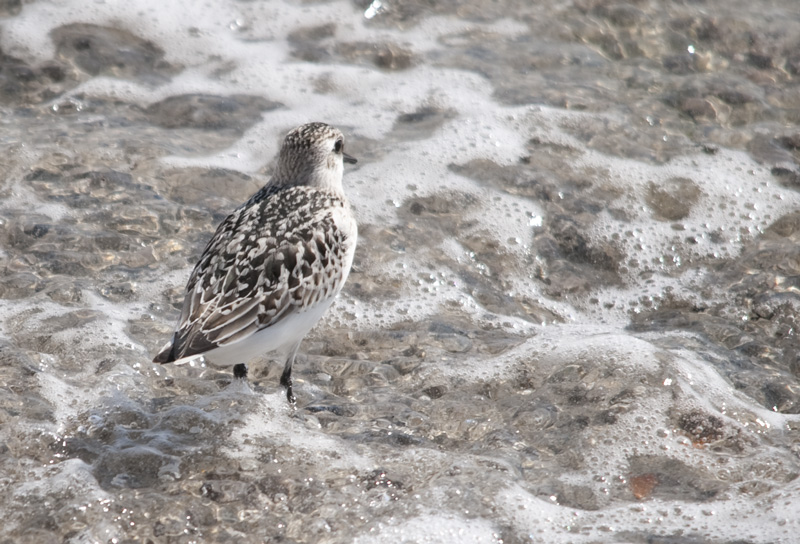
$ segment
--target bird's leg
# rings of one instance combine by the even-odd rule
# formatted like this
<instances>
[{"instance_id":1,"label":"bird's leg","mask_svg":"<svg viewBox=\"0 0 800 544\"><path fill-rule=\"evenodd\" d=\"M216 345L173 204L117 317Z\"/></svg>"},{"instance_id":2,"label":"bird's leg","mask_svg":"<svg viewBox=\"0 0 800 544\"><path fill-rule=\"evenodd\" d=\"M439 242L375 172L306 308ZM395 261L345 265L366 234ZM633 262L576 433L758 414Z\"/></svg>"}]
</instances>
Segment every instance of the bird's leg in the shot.
<instances>
[{"instance_id":1,"label":"bird's leg","mask_svg":"<svg viewBox=\"0 0 800 544\"><path fill-rule=\"evenodd\" d=\"M245 379L247 378L248 370L246 364L240 363L233 366L233 372L234 378L240 378Z\"/></svg>"},{"instance_id":2,"label":"bird's leg","mask_svg":"<svg viewBox=\"0 0 800 544\"><path fill-rule=\"evenodd\" d=\"M300 341L298 341L291 349L285 364L283 372L280 379L280 384L287 389L286 390L287 398L290 404L294 405L296 400L292 390L292 380L291 375L292 367L295 357L300 345Z\"/></svg>"}]
</instances>

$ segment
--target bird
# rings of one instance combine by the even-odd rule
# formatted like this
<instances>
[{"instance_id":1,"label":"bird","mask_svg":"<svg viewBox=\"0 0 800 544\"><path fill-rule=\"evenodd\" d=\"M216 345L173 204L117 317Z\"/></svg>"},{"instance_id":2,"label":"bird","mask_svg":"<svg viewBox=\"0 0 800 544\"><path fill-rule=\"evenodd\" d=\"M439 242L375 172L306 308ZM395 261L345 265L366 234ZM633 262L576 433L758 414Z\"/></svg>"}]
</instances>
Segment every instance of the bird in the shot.
<instances>
[{"instance_id":1,"label":"bird","mask_svg":"<svg viewBox=\"0 0 800 544\"><path fill-rule=\"evenodd\" d=\"M292 386L292 367L302 340L329 308L345 283L352 266L358 235L357 221L343 190L344 163L356 164L356 159L344 152L344 137L341 131L325 123L315 122L299 126L285 135L274 172L268 182L220 223L190 275L186 287L180 317L172 337L153 359L155 363L184 363L201 356L214 366L233 366L234 377L246 378L248 361L272 351L284 351L287 355L280 381L292 406L296 401Z\"/></svg>"}]
</instances>

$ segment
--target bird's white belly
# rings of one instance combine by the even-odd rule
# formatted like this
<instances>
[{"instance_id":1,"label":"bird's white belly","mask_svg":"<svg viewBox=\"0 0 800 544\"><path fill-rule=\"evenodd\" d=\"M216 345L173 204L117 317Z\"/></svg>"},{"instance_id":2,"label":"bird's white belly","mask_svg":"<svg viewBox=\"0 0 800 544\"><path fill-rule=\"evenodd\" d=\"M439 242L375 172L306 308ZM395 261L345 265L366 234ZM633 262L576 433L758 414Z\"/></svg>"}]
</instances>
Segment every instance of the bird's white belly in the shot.
<instances>
[{"instance_id":1,"label":"bird's white belly","mask_svg":"<svg viewBox=\"0 0 800 544\"><path fill-rule=\"evenodd\" d=\"M271 352L287 350L305 336L321 318L330 306L335 297L331 297L303 311L294 313L273 325L232 344L221 346L200 355L196 355L175 361L176 364L181 364L204 355L207 362L215 366L231 366L241 363L245 363Z\"/></svg>"}]
</instances>

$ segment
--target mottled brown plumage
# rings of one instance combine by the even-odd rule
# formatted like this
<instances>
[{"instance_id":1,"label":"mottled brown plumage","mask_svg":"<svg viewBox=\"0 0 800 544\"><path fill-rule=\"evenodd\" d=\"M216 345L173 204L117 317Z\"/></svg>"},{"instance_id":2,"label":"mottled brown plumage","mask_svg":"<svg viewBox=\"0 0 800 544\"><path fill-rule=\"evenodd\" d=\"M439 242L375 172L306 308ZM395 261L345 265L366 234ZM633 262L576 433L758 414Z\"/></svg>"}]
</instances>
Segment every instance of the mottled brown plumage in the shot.
<instances>
[{"instance_id":1,"label":"mottled brown plumage","mask_svg":"<svg viewBox=\"0 0 800 544\"><path fill-rule=\"evenodd\" d=\"M310 123L291 131L284 140L275 173L270 182L230 215L220 224L190 276L179 323L171 340L153 360L160 363L181 362L202 355L216 364L237 365L239 374L246 374L245 362L268 351L289 347L289 354L281 381L287 388L287 396L292 401L291 368L299 344L310 328L320 319L342 287L349 273L357 240L357 226L341 186L343 161L356 162L343 152L343 137L339 131L322 123Z\"/></svg>"}]
</instances>

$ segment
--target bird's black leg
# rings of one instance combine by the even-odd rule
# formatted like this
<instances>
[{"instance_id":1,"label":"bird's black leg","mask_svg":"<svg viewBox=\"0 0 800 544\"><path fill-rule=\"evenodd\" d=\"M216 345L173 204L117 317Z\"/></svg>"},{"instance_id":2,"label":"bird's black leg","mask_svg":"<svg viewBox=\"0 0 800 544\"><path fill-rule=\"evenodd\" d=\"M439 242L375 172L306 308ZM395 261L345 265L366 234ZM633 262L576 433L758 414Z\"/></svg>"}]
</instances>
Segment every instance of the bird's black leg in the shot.
<instances>
[{"instance_id":1,"label":"bird's black leg","mask_svg":"<svg viewBox=\"0 0 800 544\"><path fill-rule=\"evenodd\" d=\"M284 368L281 378L280 382L282 386L286 388L287 401L291 404L295 404L296 399L293 393L292 387L291 370L291 365L287 364Z\"/></svg>"},{"instance_id":2,"label":"bird's black leg","mask_svg":"<svg viewBox=\"0 0 800 544\"><path fill-rule=\"evenodd\" d=\"M293 394L291 373L294 360L300 344L298 341L291 349L288 356L280 380L280 384L287 389L286 390L287 398L290 404L294 405L296 401L296 398Z\"/></svg>"},{"instance_id":3,"label":"bird's black leg","mask_svg":"<svg viewBox=\"0 0 800 544\"><path fill-rule=\"evenodd\" d=\"M242 363L236 364L233 368L233 374L235 378L240 378L245 379L247 378L248 370L246 364Z\"/></svg>"}]
</instances>

